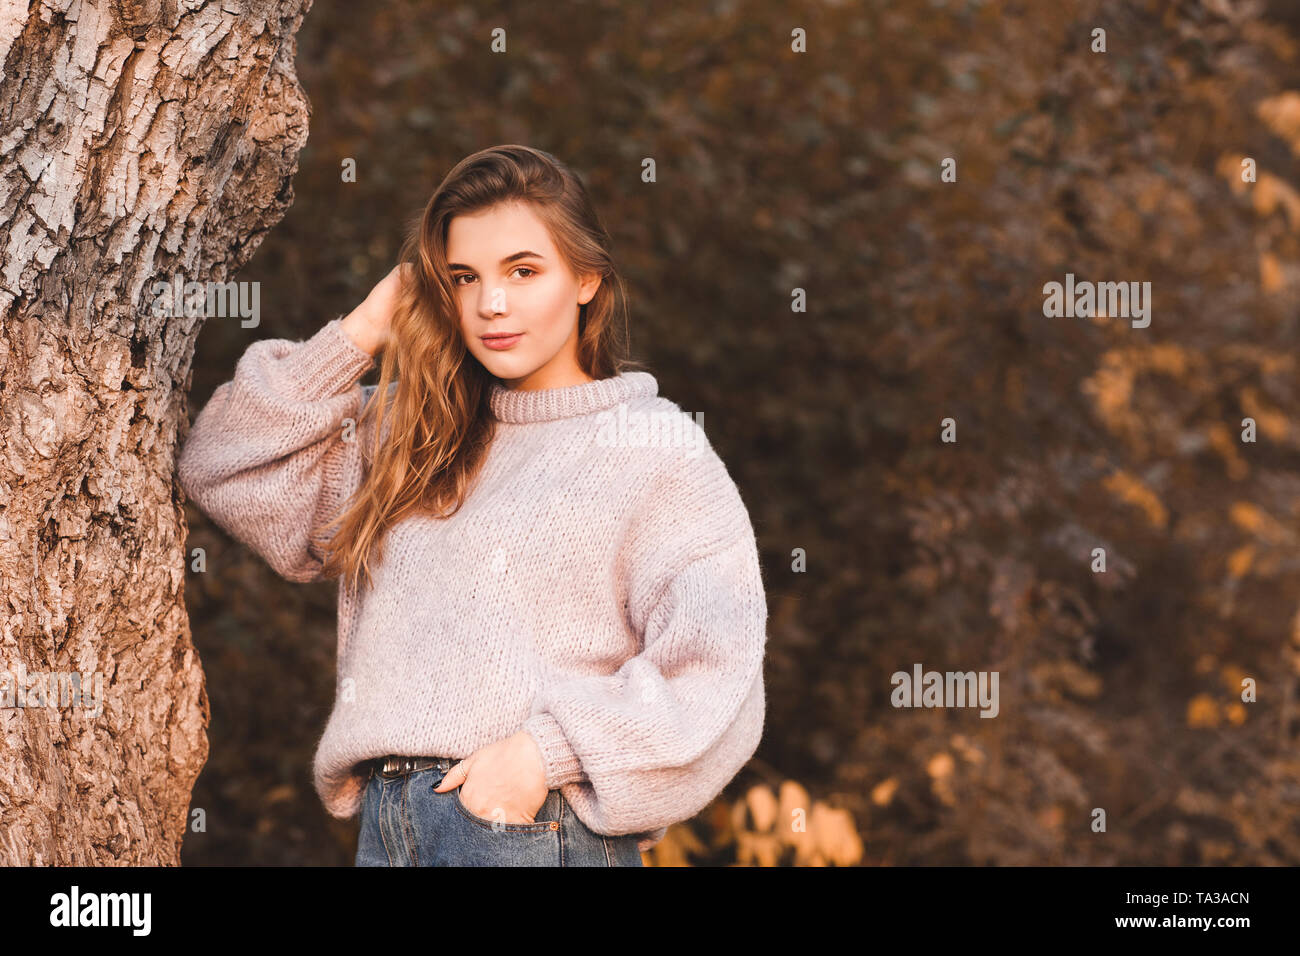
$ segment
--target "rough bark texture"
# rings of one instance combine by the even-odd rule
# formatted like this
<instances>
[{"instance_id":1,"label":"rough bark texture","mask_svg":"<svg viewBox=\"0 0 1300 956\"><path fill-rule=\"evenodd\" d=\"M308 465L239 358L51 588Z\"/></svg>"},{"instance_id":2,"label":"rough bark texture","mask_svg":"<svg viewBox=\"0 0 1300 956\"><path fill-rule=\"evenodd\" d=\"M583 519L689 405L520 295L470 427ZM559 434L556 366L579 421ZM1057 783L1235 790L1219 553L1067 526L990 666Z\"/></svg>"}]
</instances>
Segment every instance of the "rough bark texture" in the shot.
<instances>
[{"instance_id":1,"label":"rough bark texture","mask_svg":"<svg viewBox=\"0 0 1300 956\"><path fill-rule=\"evenodd\" d=\"M202 319L151 315L151 286L158 281L224 281L245 263L293 200L291 181L306 134L310 107L294 73L295 34L311 0L90 2L0 0L0 211L0 454L0 669L31 674L101 673L104 708L0 705L0 864L176 864L189 817L190 790L207 756L208 698L183 607L186 530L174 463L186 412L191 356Z\"/></svg>"}]
</instances>

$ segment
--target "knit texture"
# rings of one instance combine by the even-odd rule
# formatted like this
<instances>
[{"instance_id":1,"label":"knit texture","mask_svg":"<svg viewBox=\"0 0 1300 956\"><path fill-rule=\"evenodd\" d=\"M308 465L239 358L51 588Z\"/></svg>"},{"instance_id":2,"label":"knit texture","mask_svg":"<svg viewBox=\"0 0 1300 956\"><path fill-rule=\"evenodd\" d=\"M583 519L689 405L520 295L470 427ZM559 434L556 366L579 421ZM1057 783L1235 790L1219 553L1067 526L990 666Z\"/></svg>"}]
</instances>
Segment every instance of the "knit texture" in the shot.
<instances>
[{"instance_id":1,"label":"knit texture","mask_svg":"<svg viewBox=\"0 0 1300 956\"><path fill-rule=\"evenodd\" d=\"M361 762L386 754L462 757L524 729L538 741L549 788L557 788L590 830L607 835L635 834L643 852L662 839L668 825L692 817L717 796L757 749L765 716L763 667L767 609L754 532L740 493L697 422L663 396L649 372L627 372L611 378L562 388L520 391L493 384L490 405L500 424L464 506L453 517L412 516L389 529L372 587L354 591L339 583L336 700L314 758L314 785L329 814L347 819L358 812L366 780ZM305 342L271 339L254 342L193 423L178 460L180 485L211 519L292 582L319 580L321 528L358 488L368 466L370 422L355 426L376 388L356 383L375 362L333 319Z\"/></svg>"}]
</instances>

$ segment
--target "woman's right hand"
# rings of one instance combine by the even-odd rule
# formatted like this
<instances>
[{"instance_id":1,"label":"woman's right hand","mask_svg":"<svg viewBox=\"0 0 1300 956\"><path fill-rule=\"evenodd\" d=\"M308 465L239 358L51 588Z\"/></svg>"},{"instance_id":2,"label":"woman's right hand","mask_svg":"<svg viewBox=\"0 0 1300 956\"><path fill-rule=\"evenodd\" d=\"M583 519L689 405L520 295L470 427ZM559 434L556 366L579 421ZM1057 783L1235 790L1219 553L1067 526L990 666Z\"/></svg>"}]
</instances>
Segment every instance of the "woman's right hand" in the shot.
<instances>
[{"instance_id":1,"label":"woman's right hand","mask_svg":"<svg viewBox=\"0 0 1300 956\"><path fill-rule=\"evenodd\" d=\"M386 345L389 337L392 318L401 284L412 275L412 266L403 262L395 267L373 287L363 302L343 320L342 326L353 342L373 356Z\"/></svg>"}]
</instances>

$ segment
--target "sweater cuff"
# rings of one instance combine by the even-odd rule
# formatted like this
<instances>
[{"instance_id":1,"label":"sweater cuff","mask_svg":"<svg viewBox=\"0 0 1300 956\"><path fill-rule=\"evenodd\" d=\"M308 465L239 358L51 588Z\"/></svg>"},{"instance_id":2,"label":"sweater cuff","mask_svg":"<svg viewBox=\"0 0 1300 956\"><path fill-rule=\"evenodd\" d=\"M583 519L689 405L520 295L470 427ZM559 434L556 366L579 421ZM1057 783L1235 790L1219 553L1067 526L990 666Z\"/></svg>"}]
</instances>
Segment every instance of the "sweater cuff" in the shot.
<instances>
[{"instance_id":1,"label":"sweater cuff","mask_svg":"<svg viewBox=\"0 0 1300 956\"><path fill-rule=\"evenodd\" d=\"M356 345L343 329L341 316L325 325L306 341L298 343L285 367L297 387L300 398L311 400L333 397L343 392L360 379L374 365L374 359L368 352Z\"/></svg>"},{"instance_id":2,"label":"sweater cuff","mask_svg":"<svg viewBox=\"0 0 1300 956\"><path fill-rule=\"evenodd\" d=\"M588 780L587 776L556 719L550 713L538 713L527 719L522 728L533 736L541 753L546 776L547 790L556 789L563 785Z\"/></svg>"}]
</instances>

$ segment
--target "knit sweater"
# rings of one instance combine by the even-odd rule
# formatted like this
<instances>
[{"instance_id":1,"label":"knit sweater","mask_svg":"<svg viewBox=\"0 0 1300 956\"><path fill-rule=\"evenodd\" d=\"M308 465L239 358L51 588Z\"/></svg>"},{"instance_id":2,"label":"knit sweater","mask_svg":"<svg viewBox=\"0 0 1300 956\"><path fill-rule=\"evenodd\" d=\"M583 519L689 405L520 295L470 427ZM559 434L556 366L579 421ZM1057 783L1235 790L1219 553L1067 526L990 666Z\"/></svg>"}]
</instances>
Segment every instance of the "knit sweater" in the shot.
<instances>
[{"instance_id":1,"label":"knit sweater","mask_svg":"<svg viewBox=\"0 0 1300 956\"><path fill-rule=\"evenodd\" d=\"M757 749L765 716L763 667L767 608L754 531L738 490L698 423L663 396L651 373L636 371L567 387L520 391L491 383L490 407L499 424L462 508L449 518L414 515L389 527L371 586L338 587L337 678L334 705L314 757L313 782L328 813L343 820L357 814L366 782L365 760L387 754L461 757L524 729L536 739L549 789L558 789L582 822L599 835L635 835L643 852L662 839L668 825L692 817L717 796ZM359 414L377 389L357 384L375 361L344 332L340 316L305 341L270 339L253 342L192 424L178 460L180 485L211 519L291 582L320 580L322 525L339 512L366 474L373 426Z\"/></svg>"}]
</instances>

